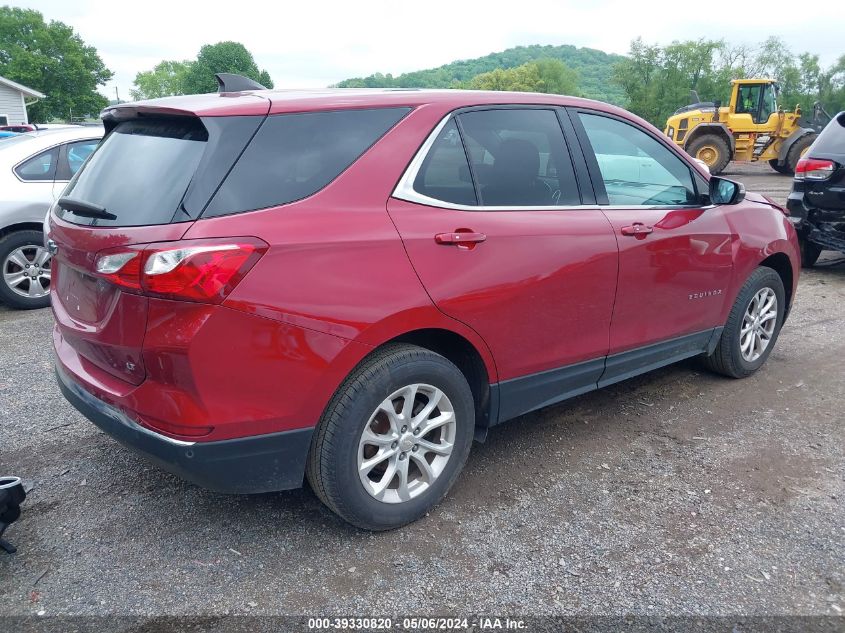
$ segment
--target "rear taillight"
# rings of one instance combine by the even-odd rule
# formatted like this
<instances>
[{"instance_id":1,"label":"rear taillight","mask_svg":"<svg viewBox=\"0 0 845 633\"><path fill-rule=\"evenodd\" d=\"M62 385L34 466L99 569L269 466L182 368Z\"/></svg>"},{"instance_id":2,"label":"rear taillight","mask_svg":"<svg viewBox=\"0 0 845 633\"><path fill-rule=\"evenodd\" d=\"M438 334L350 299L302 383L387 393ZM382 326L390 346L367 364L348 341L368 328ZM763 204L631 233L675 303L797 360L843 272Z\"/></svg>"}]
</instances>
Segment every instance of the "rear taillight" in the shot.
<instances>
[{"instance_id":1,"label":"rear taillight","mask_svg":"<svg viewBox=\"0 0 845 633\"><path fill-rule=\"evenodd\" d=\"M836 164L832 161L823 159L801 158L797 163L794 177L798 180L825 180L831 176L836 168Z\"/></svg>"},{"instance_id":2,"label":"rear taillight","mask_svg":"<svg viewBox=\"0 0 845 633\"><path fill-rule=\"evenodd\" d=\"M103 278L110 282L123 288L134 290L140 290L140 265L143 246L138 249L118 249L100 253L97 258L95 268L97 273Z\"/></svg>"},{"instance_id":3,"label":"rear taillight","mask_svg":"<svg viewBox=\"0 0 845 633\"><path fill-rule=\"evenodd\" d=\"M130 292L172 299L211 303L221 303L268 249L267 244L255 238L236 238L220 240L186 240L178 242L136 245L103 251L97 254L95 269L98 276Z\"/></svg>"}]
</instances>

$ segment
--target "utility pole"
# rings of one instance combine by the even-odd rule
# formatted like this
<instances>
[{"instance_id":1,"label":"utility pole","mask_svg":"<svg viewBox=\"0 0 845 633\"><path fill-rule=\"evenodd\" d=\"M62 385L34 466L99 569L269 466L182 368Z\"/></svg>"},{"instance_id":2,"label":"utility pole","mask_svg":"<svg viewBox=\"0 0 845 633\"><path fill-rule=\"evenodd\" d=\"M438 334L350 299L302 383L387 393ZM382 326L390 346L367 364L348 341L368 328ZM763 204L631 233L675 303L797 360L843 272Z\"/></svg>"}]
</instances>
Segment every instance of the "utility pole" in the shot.
<instances>
[{"instance_id":1,"label":"utility pole","mask_svg":"<svg viewBox=\"0 0 845 633\"><path fill-rule=\"evenodd\" d=\"M115 92L117 104L120 104L121 102L119 97L118 86L115 86Z\"/></svg>"}]
</instances>

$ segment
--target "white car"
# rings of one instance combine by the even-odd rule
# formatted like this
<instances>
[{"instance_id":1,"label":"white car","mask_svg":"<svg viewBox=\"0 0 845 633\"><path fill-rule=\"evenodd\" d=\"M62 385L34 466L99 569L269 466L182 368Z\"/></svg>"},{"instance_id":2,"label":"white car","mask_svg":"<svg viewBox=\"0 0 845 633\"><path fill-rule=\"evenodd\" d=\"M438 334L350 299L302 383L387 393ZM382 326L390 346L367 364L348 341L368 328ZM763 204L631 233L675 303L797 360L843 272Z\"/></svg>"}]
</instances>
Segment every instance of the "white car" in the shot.
<instances>
[{"instance_id":1,"label":"white car","mask_svg":"<svg viewBox=\"0 0 845 633\"><path fill-rule=\"evenodd\" d=\"M0 301L12 307L26 309L46 307L49 303L50 271L50 253L44 248L43 220L50 206L60 195L67 183L97 146L104 133L102 126L79 126L36 131L5 139L0 144L0 272Z\"/></svg>"}]
</instances>

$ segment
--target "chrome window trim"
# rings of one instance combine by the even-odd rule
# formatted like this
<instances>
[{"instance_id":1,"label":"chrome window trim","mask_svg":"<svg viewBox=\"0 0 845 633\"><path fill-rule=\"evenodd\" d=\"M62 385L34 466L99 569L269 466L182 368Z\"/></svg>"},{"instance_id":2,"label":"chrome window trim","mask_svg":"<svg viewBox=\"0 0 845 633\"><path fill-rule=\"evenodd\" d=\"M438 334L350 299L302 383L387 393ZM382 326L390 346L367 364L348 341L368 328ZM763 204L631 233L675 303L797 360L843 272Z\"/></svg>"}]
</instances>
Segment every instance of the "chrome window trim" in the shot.
<instances>
[{"instance_id":1,"label":"chrome window trim","mask_svg":"<svg viewBox=\"0 0 845 633\"><path fill-rule=\"evenodd\" d=\"M61 156L61 150L64 145L80 142L96 141L97 144L102 141L104 137L84 138L67 141L62 141L41 149L35 153L21 160L16 164L12 168L13 175L22 183L41 183L50 182L52 183L61 182L67 183L71 181L57 180L28 180L21 178L17 172L18 167L42 153L58 148Z\"/></svg>"},{"instance_id":2,"label":"chrome window trim","mask_svg":"<svg viewBox=\"0 0 845 633\"><path fill-rule=\"evenodd\" d=\"M704 210L711 208L716 205L703 206L699 205L605 205L591 204L587 205L515 206L467 205L453 203L429 197L418 192L412 186L425 159L443 128L455 117L455 113L449 112L435 127L415 154L396 186L392 194L393 198L427 206L451 210L464 211L520 211L533 210L544 211L601 210L665 210L702 208Z\"/></svg>"},{"instance_id":3,"label":"chrome window trim","mask_svg":"<svg viewBox=\"0 0 845 633\"><path fill-rule=\"evenodd\" d=\"M17 169L30 160L33 159L43 153L46 153L58 148L60 154L62 144L61 142L41 149L35 153L28 156L20 161L12 167L12 174L22 183L54 183L56 179L44 180L28 180L23 178L18 174ZM58 169L58 164L55 168Z\"/></svg>"},{"instance_id":4,"label":"chrome window trim","mask_svg":"<svg viewBox=\"0 0 845 633\"><path fill-rule=\"evenodd\" d=\"M603 210L613 211L614 210L671 210L698 209L707 210L715 207L717 205L697 205L692 205L597 205Z\"/></svg>"},{"instance_id":5,"label":"chrome window trim","mask_svg":"<svg viewBox=\"0 0 845 633\"><path fill-rule=\"evenodd\" d=\"M417 204L445 209L463 211L520 211L531 210L562 211L592 209L599 209L598 205L555 205L539 206L535 205L515 206L467 205L453 203L429 197L418 192L413 188L413 184L424 161L434 143L442 130L456 114L449 112L435 127L412 159L393 191L392 197Z\"/></svg>"}]
</instances>

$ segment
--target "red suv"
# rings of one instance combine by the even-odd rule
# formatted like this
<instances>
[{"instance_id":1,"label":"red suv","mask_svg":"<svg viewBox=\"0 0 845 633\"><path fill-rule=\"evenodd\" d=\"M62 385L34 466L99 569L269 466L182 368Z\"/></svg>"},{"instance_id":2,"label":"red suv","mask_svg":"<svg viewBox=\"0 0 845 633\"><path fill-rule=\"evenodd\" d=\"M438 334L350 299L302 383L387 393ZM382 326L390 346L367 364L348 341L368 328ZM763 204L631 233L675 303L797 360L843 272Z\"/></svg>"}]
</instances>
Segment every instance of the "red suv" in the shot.
<instances>
[{"instance_id":1,"label":"red suv","mask_svg":"<svg viewBox=\"0 0 845 633\"><path fill-rule=\"evenodd\" d=\"M771 352L794 297L800 265L797 237L782 208L728 180L711 177L655 128L621 109L589 100L540 94L399 90L251 91L123 103L103 112L107 135L58 200L49 217L49 246L55 254L52 285L58 382L66 398L101 429L174 473L215 491L252 493L301 487L305 477L325 505L356 526L378 531L418 519L446 494L467 459L471 444L508 419L688 357L701 356L711 368L731 377L747 377L761 366Z\"/></svg>"}]
</instances>

